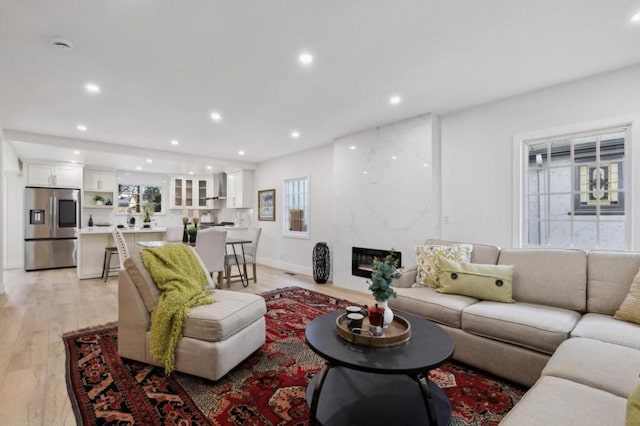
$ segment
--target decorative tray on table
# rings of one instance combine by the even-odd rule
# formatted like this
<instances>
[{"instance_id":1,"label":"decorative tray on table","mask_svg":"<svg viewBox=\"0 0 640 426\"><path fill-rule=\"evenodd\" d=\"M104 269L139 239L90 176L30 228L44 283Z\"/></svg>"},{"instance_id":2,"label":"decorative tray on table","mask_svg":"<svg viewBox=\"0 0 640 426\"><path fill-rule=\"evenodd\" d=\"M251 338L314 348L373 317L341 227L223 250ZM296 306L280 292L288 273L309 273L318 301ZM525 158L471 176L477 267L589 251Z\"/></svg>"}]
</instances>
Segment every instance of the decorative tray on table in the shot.
<instances>
[{"instance_id":1,"label":"decorative tray on table","mask_svg":"<svg viewBox=\"0 0 640 426\"><path fill-rule=\"evenodd\" d=\"M363 320L362 327L349 330L347 323L347 318L346 314L341 314L336 320L336 333L343 339L351 343L358 345L372 347L391 347L403 344L410 340L411 336L411 324L404 318L395 314L392 322L385 331L384 336L374 336L369 330L369 318L367 315Z\"/></svg>"}]
</instances>

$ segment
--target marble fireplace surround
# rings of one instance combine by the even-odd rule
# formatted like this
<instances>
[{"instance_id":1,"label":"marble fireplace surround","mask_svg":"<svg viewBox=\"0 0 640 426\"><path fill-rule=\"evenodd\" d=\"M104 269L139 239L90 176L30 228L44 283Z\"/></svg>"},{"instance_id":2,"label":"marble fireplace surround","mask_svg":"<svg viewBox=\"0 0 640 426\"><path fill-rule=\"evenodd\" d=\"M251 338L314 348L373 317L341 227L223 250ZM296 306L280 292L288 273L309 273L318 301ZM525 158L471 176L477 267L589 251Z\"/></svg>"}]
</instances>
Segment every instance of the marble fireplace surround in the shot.
<instances>
[{"instance_id":1,"label":"marble fireplace surround","mask_svg":"<svg viewBox=\"0 0 640 426\"><path fill-rule=\"evenodd\" d=\"M415 247L421 244L428 238L438 238L440 234L440 133L438 117L428 114L346 136L334 141L334 182L336 190L333 259L333 279L334 285L367 292L367 278L352 275L352 247L370 247L401 252L403 264L407 266L415 265Z\"/></svg>"}]
</instances>

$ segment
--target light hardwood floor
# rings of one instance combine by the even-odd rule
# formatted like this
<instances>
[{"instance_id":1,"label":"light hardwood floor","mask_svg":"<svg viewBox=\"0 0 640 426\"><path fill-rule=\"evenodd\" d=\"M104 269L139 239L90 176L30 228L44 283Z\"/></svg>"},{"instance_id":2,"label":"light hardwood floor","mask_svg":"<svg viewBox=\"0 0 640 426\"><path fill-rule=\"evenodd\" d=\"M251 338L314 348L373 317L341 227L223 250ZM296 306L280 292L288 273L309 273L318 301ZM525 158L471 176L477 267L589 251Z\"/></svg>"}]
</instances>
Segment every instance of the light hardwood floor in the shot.
<instances>
[{"instance_id":1,"label":"light hardwood floor","mask_svg":"<svg viewBox=\"0 0 640 426\"><path fill-rule=\"evenodd\" d=\"M66 388L65 373L65 351L61 336L66 332L117 321L117 277L111 277L105 284L101 279L78 280L75 268L27 273L19 270L4 271L5 294L0 294L0 425L76 425ZM361 304L370 304L372 300L369 294L340 288L330 284L317 285L310 276L290 275L280 270L258 266L258 283L251 282L246 290L239 282L231 282L231 289L259 293L283 287L296 286L310 289Z\"/></svg>"}]
</instances>

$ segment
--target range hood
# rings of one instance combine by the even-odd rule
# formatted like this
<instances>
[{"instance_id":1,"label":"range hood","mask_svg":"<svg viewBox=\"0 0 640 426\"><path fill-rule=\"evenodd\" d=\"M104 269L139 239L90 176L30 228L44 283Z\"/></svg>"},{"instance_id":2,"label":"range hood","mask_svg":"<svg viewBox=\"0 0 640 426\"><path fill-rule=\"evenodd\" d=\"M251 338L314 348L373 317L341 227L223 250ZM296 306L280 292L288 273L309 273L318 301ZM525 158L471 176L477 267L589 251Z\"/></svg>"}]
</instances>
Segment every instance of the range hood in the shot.
<instances>
[{"instance_id":1,"label":"range hood","mask_svg":"<svg viewBox=\"0 0 640 426\"><path fill-rule=\"evenodd\" d=\"M225 172L221 172L213 175L213 193L214 199L225 200L227 195L227 176Z\"/></svg>"}]
</instances>

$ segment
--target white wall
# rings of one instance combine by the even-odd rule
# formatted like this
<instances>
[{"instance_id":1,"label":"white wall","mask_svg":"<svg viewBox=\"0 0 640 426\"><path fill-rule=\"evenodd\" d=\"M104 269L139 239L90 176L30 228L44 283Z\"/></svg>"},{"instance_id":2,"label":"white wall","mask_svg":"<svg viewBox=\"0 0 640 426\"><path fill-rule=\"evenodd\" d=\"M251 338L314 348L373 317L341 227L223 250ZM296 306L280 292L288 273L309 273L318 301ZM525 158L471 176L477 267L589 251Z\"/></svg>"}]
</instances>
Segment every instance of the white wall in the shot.
<instances>
[{"instance_id":1,"label":"white wall","mask_svg":"<svg viewBox=\"0 0 640 426\"><path fill-rule=\"evenodd\" d=\"M367 292L366 279L351 275L352 246L386 250L393 249L402 253L402 262L404 266L416 265L415 248L429 238L438 238L440 234L440 160L439 119L431 115L425 115L364 131L337 140L334 145L335 184L336 188L335 207L334 285Z\"/></svg>"},{"instance_id":2,"label":"white wall","mask_svg":"<svg viewBox=\"0 0 640 426\"><path fill-rule=\"evenodd\" d=\"M509 247L517 240L518 223L514 223L514 209L518 207L516 196L520 178L513 167L514 157L514 137L525 134L530 135L582 130L609 123L630 121L633 125L631 159L631 180L635 194L640 194L640 173L633 170L640 166L640 80L640 65L621 70L556 86L450 114L442 117L442 210L443 220L442 237L446 239L486 243ZM627 194L632 210L631 224L635 229L640 223L640 197ZM640 249L640 233L633 232L632 249Z\"/></svg>"},{"instance_id":3,"label":"white wall","mask_svg":"<svg viewBox=\"0 0 640 426\"><path fill-rule=\"evenodd\" d=\"M257 214L254 223L263 228L258 251L258 262L290 271L312 275L312 251L315 244L321 241L327 242L331 249L333 245L334 202L335 198L333 167L333 145L326 145L318 148L274 159L260 164L255 171L255 198L258 190L276 189L276 222L257 221ZM308 176L310 186L309 239L283 237L283 188L285 179Z\"/></svg>"},{"instance_id":4,"label":"white wall","mask_svg":"<svg viewBox=\"0 0 640 426\"><path fill-rule=\"evenodd\" d=\"M6 140L2 143L3 185L3 200L4 204L2 208L3 244L4 253L3 260L5 269L15 269L24 267L24 217L23 213L24 197L24 180L20 162L15 152L10 144Z\"/></svg>"}]
</instances>

